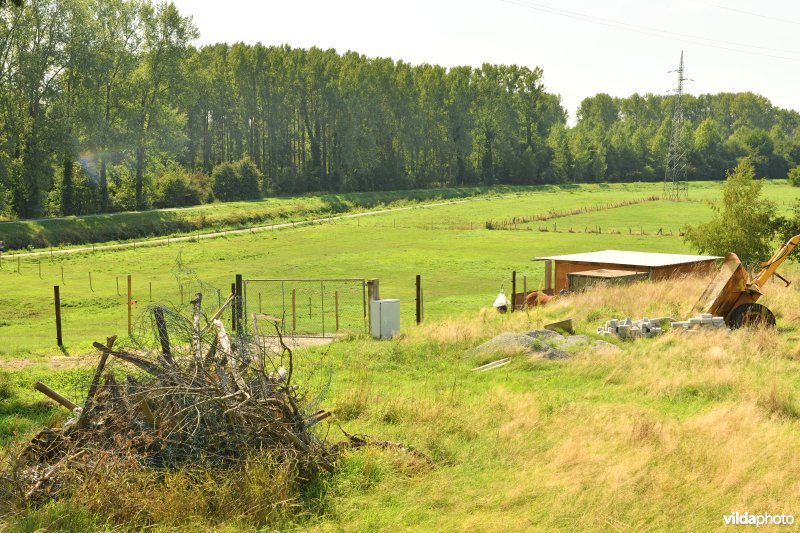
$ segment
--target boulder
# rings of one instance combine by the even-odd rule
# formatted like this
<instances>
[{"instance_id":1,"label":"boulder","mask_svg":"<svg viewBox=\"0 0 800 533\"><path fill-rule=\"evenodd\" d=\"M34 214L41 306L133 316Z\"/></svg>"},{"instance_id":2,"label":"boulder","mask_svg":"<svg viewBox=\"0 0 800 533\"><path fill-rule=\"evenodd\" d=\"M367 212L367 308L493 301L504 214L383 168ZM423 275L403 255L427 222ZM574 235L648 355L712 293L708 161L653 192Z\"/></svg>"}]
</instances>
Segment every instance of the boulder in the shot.
<instances>
[{"instance_id":1,"label":"boulder","mask_svg":"<svg viewBox=\"0 0 800 533\"><path fill-rule=\"evenodd\" d=\"M492 353L504 354L523 353L529 353L537 351L536 340L524 334L507 332L501 334L486 342L468 351L466 355L478 355Z\"/></svg>"},{"instance_id":2,"label":"boulder","mask_svg":"<svg viewBox=\"0 0 800 533\"><path fill-rule=\"evenodd\" d=\"M560 341L556 341L560 348L569 348L580 344L589 343L589 338L585 335L570 335L564 338Z\"/></svg>"},{"instance_id":3,"label":"boulder","mask_svg":"<svg viewBox=\"0 0 800 533\"><path fill-rule=\"evenodd\" d=\"M571 357L573 353L555 348L551 348L544 352L541 356L542 358L552 360L565 359Z\"/></svg>"},{"instance_id":4,"label":"boulder","mask_svg":"<svg viewBox=\"0 0 800 533\"><path fill-rule=\"evenodd\" d=\"M563 338L563 336L555 331L544 329L539 329L537 330L533 330L526 333L527 336L537 339L546 340L558 338Z\"/></svg>"},{"instance_id":5,"label":"boulder","mask_svg":"<svg viewBox=\"0 0 800 533\"><path fill-rule=\"evenodd\" d=\"M603 340L598 340L591 346L592 351L623 351L620 347L616 345Z\"/></svg>"}]
</instances>

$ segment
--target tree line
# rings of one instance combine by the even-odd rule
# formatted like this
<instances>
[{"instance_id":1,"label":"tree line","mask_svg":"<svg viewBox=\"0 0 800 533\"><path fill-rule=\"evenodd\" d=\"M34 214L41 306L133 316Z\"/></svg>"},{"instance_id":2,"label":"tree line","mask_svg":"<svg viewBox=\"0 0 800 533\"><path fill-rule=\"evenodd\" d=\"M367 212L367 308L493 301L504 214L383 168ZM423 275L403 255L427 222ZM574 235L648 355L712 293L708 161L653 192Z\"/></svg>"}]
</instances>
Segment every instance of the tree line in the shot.
<instances>
[{"instance_id":1,"label":"tree line","mask_svg":"<svg viewBox=\"0 0 800 533\"><path fill-rule=\"evenodd\" d=\"M674 98L649 94L617 99L601 93L583 100L572 127L557 95L545 91L541 69L514 65L446 68L328 50L242 44L191 45L199 33L190 18L180 14L173 4L136 0L27 0L20 5L0 4L0 213L9 218L77 214L181 205L315 191L333 192L501 184L531 184L663 180ZM760 176L783 177L800 162L800 114L773 106L766 98L750 93L722 94L683 97L690 179L719 179L743 157L749 157Z\"/></svg>"}]
</instances>

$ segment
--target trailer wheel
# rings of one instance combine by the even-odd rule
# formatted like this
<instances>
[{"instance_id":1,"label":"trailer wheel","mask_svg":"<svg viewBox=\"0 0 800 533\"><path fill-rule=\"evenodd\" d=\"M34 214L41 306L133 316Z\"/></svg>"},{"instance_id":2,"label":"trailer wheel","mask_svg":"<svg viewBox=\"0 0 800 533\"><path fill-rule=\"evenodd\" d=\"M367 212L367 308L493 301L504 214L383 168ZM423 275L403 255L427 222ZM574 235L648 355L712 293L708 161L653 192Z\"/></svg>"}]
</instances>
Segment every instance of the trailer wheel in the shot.
<instances>
[{"instance_id":1,"label":"trailer wheel","mask_svg":"<svg viewBox=\"0 0 800 533\"><path fill-rule=\"evenodd\" d=\"M737 329L743 327L773 327L777 324L774 314L766 307L760 304L754 303L743 304L734 309L731 314L729 320L729 324L732 329Z\"/></svg>"}]
</instances>

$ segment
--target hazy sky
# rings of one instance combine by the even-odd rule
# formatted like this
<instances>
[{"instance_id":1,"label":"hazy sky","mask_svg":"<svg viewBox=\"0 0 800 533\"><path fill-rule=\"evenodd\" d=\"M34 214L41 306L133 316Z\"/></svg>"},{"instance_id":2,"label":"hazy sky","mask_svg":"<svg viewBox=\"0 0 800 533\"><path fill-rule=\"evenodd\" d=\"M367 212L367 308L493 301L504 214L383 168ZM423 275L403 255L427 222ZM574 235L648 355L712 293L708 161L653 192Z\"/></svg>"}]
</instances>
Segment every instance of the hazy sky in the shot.
<instances>
[{"instance_id":1,"label":"hazy sky","mask_svg":"<svg viewBox=\"0 0 800 533\"><path fill-rule=\"evenodd\" d=\"M287 1L203 0L174 0L182 13L192 15L201 35L198 44L240 41L270 45L288 44L294 47L334 48L341 53L350 49L371 56L386 56L414 63L480 66L483 62L517 64L543 68L546 90L560 94L572 120L582 98L601 92L623 97L635 92L663 94L676 86L676 75L667 73L677 67L681 50L685 52L686 76L695 79L686 84L686 91L693 94L749 90L766 96L776 105L800 110L800 2L788 0L592 0L409 0L390 2L359 0L291 0Z\"/></svg>"}]
</instances>

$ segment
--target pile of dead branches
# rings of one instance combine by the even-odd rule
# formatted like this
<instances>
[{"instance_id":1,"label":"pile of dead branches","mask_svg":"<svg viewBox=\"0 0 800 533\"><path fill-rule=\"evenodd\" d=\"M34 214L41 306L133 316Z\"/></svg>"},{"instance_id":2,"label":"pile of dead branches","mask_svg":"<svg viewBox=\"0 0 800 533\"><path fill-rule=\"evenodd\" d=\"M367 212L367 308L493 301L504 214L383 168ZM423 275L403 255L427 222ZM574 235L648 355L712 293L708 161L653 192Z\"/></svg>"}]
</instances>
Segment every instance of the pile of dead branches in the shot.
<instances>
[{"instance_id":1,"label":"pile of dead branches","mask_svg":"<svg viewBox=\"0 0 800 533\"><path fill-rule=\"evenodd\" d=\"M268 350L256 340L228 333L219 317L235 298L232 294L218 311L208 318L202 314L202 295L198 293L193 300L193 317L185 318L160 307L153 308L151 328L154 341L150 349L123 349L115 347L116 336L94 345L100 352L99 361L84 402L79 406L39 382L36 388L72 411L73 415L62 427L43 429L17 458L13 470L18 493L28 501L52 497L59 493L60 471L74 471L77 463L90 470L97 458L108 452L119 452L136 459L140 465L165 468L187 465L222 467L243 461L254 454L263 454L273 460L292 464L302 476L310 476L322 469L331 470L331 449L310 431L310 427L330 415L327 411L312 411L311 403L293 382L292 351L281 340L279 352Z\"/></svg>"}]
</instances>

